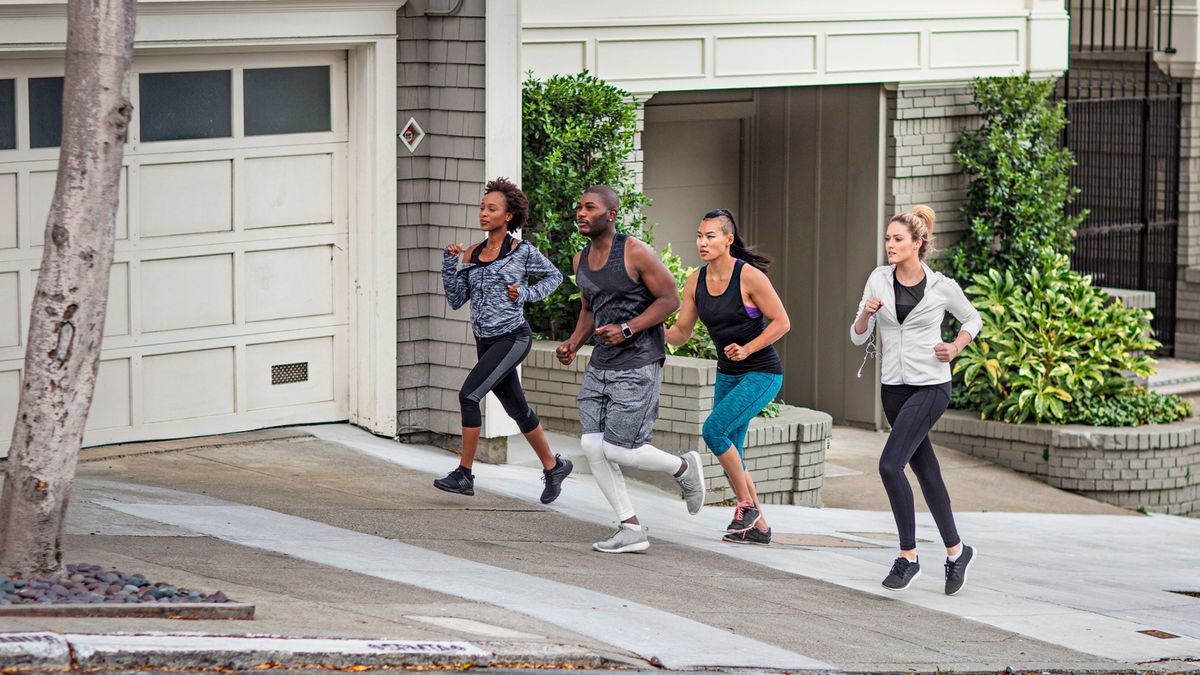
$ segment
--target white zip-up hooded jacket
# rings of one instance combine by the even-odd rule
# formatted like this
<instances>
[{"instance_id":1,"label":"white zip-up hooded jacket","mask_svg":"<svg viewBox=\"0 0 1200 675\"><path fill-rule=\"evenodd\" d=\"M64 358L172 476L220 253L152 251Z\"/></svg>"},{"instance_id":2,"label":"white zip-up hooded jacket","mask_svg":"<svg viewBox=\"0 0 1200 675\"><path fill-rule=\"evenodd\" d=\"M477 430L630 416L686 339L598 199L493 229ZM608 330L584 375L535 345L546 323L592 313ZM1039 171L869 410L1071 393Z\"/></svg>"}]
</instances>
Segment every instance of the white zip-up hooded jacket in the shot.
<instances>
[{"instance_id":1,"label":"white zip-up hooded jacket","mask_svg":"<svg viewBox=\"0 0 1200 675\"><path fill-rule=\"evenodd\" d=\"M945 312L950 311L962 324L962 328L974 338L982 328L982 322L977 311L954 280L934 271L922 262L927 281L923 298L901 324L898 319L894 286L894 265L879 266L869 276L849 334L854 345L864 345L872 339L877 323L880 330L882 360L881 379L882 384L930 385L951 381L951 364L939 361L934 352L935 346L942 342L941 328ZM883 305L869 320L866 332L857 335L854 325L863 311L866 301L872 297L880 299Z\"/></svg>"}]
</instances>

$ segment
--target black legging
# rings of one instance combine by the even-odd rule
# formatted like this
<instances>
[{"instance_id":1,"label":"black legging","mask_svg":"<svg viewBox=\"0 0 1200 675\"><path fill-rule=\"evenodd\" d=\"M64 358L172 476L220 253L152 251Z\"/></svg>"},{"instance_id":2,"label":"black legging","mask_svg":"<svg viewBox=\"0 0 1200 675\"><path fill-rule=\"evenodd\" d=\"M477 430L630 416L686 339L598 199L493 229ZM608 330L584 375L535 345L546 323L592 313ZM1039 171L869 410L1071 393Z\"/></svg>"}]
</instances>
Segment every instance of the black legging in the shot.
<instances>
[{"instance_id":1,"label":"black legging","mask_svg":"<svg viewBox=\"0 0 1200 675\"><path fill-rule=\"evenodd\" d=\"M883 449L879 464L879 471L889 498L899 534L901 551L916 549L914 496L904 472L905 465L910 464L919 482L922 492L947 549L961 542L955 526L950 500L928 432L948 407L951 386L949 382L938 385L917 386L907 385L882 385L882 404L892 430Z\"/></svg>"},{"instance_id":2,"label":"black legging","mask_svg":"<svg viewBox=\"0 0 1200 675\"><path fill-rule=\"evenodd\" d=\"M527 402L516 369L528 354L532 344L531 328L527 325L513 332L492 338L476 338L478 361L468 375L459 393L463 428L476 428L482 425L480 402L489 391L495 393L509 416L516 422L522 434L536 429L540 421Z\"/></svg>"}]
</instances>

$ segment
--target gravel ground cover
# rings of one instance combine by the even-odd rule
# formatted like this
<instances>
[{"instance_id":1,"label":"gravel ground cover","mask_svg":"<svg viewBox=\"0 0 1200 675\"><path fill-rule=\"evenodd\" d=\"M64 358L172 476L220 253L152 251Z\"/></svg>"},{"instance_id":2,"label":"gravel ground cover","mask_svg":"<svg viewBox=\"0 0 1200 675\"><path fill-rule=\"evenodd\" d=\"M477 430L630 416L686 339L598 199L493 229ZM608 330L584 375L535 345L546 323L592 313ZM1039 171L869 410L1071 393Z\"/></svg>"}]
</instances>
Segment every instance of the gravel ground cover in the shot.
<instances>
[{"instance_id":1,"label":"gravel ground cover","mask_svg":"<svg viewBox=\"0 0 1200 675\"><path fill-rule=\"evenodd\" d=\"M220 591L209 593L161 582L153 583L139 573L128 574L112 568L106 569L102 566L81 563L67 565L65 574L36 578L0 578L0 606L36 604L103 604L166 603L223 603L233 602Z\"/></svg>"}]
</instances>

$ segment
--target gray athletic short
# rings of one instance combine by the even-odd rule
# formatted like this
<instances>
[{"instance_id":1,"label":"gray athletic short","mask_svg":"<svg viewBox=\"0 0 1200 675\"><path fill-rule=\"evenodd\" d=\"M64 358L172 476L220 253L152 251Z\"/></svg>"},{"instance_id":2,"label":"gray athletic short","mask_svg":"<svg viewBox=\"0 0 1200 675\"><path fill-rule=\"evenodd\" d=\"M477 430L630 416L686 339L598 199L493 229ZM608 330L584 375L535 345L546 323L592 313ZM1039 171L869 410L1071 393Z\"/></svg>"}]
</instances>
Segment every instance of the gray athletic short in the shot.
<instances>
[{"instance_id":1,"label":"gray athletic short","mask_svg":"<svg viewBox=\"0 0 1200 675\"><path fill-rule=\"evenodd\" d=\"M583 434L602 433L605 441L624 448L637 448L649 442L658 409L662 364L653 363L636 369L620 370L607 370L587 367L577 399Z\"/></svg>"}]
</instances>

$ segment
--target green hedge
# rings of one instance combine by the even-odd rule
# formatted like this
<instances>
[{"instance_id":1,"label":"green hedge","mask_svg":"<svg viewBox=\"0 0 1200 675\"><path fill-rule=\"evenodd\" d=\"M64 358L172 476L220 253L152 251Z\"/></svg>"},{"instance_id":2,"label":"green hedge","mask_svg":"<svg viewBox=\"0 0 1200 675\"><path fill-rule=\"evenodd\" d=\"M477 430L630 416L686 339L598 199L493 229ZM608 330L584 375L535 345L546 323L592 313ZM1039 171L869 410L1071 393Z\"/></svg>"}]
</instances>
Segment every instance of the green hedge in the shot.
<instances>
[{"instance_id":1,"label":"green hedge","mask_svg":"<svg viewBox=\"0 0 1200 675\"><path fill-rule=\"evenodd\" d=\"M576 204L584 188L601 183L616 190L622 201L621 219L617 222L617 230L652 243L654 236L641 211L650 201L636 188L633 170L626 162L635 149L638 105L629 93L585 72L539 80L528 76L523 85L522 155L523 189L530 201L530 223L522 235L539 248L567 277L566 281L544 301L527 306L527 315L535 333L550 340L564 340L574 331L579 311L579 292L572 275L572 257L587 243L575 225ZM706 331L700 325L694 337L685 346L669 349L675 355L716 358ZM679 288L690 271L667 246L660 255L675 276Z\"/></svg>"},{"instance_id":2,"label":"green hedge","mask_svg":"<svg viewBox=\"0 0 1200 675\"><path fill-rule=\"evenodd\" d=\"M974 103L983 119L980 128L961 133L955 156L969 178L968 193L962 212L969 227L962 239L944 253L938 265L956 278L965 280L990 270L1028 270L1046 258L1072 249L1074 230L1087 214L1068 215L1064 208L1080 191L1070 185L1068 172L1075 162L1070 150L1059 145L1059 137L1067 122L1063 103L1049 101L1055 85L1053 80L1036 81L1026 75L977 79L971 83Z\"/></svg>"}]
</instances>

